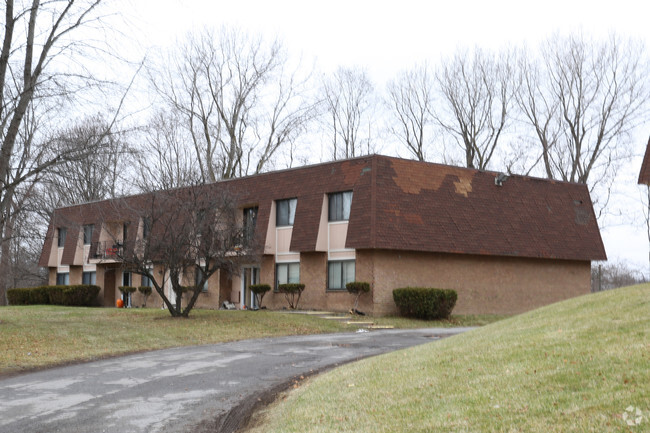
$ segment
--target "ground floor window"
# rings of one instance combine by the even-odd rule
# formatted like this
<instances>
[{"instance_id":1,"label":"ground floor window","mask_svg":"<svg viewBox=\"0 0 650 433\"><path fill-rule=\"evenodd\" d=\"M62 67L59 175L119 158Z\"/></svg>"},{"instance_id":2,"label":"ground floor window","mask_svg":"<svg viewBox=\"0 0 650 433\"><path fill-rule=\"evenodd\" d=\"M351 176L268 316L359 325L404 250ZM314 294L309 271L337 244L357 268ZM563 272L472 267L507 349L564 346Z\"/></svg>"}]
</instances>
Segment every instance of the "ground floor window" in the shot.
<instances>
[{"instance_id":1,"label":"ground floor window","mask_svg":"<svg viewBox=\"0 0 650 433\"><path fill-rule=\"evenodd\" d=\"M347 283L355 280L355 260L349 260L345 261L328 261L328 290L345 290Z\"/></svg>"},{"instance_id":2,"label":"ground floor window","mask_svg":"<svg viewBox=\"0 0 650 433\"><path fill-rule=\"evenodd\" d=\"M96 272L92 271L93 272L83 272L82 275L82 284L87 285L95 285L96 283Z\"/></svg>"},{"instance_id":3,"label":"ground floor window","mask_svg":"<svg viewBox=\"0 0 650 433\"><path fill-rule=\"evenodd\" d=\"M203 270L199 267L198 266L194 269L196 269L195 274L195 283L196 285L200 281L204 274ZM201 288L201 292L208 292L208 279L206 279L202 287Z\"/></svg>"},{"instance_id":4,"label":"ground floor window","mask_svg":"<svg viewBox=\"0 0 650 433\"><path fill-rule=\"evenodd\" d=\"M300 283L300 266L299 261L295 263L282 263L276 264L276 285L275 289L277 290L280 284L293 283Z\"/></svg>"},{"instance_id":5,"label":"ground floor window","mask_svg":"<svg viewBox=\"0 0 650 433\"><path fill-rule=\"evenodd\" d=\"M123 273L122 284L124 286L131 286L131 273L129 272L124 271ZM123 293L122 294L122 299L124 303L125 306L129 308L131 307L131 293L125 293L127 292Z\"/></svg>"},{"instance_id":6,"label":"ground floor window","mask_svg":"<svg viewBox=\"0 0 650 433\"><path fill-rule=\"evenodd\" d=\"M69 273L65 272L67 273L57 273L56 281L56 285L69 285Z\"/></svg>"},{"instance_id":7,"label":"ground floor window","mask_svg":"<svg viewBox=\"0 0 650 433\"><path fill-rule=\"evenodd\" d=\"M144 275L142 275L141 282L141 286L152 287L153 287L153 284L151 280L148 276Z\"/></svg>"}]
</instances>

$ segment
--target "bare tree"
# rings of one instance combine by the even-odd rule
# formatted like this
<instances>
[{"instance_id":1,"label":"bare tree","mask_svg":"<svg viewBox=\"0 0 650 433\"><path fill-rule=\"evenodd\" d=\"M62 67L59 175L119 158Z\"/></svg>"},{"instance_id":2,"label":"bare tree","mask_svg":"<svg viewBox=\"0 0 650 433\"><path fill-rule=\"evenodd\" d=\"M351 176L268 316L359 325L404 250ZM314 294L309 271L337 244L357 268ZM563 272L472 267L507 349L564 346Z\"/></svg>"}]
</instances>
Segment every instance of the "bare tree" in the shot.
<instances>
[{"instance_id":1,"label":"bare tree","mask_svg":"<svg viewBox=\"0 0 650 433\"><path fill-rule=\"evenodd\" d=\"M47 185L49 195L57 199L55 207L113 198L127 193L129 173L127 169L130 165L132 151L127 145L124 139L124 132L114 131L111 125L100 114L82 119L72 126L58 133L55 139L57 146L64 149L92 149L95 151L88 154L81 160L68 160L56 165L49 170L42 181Z\"/></svg>"},{"instance_id":2,"label":"bare tree","mask_svg":"<svg viewBox=\"0 0 650 433\"><path fill-rule=\"evenodd\" d=\"M371 143L371 118L372 99L374 95L374 88L367 73L364 69L340 68L331 76L324 79L322 86L322 99L325 115L325 123L331 135L332 145L332 155L333 159L354 157L366 153L370 153Z\"/></svg>"},{"instance_id":3,"label":"bare tree","mask_svg":"<svg viewBox=\"0 0 650 433\"><path fill-rule=\"evenodd\" d=\"M278 150L304 131L304 126L313 116L313 108L301 96L307 81L299 78L297 72L288 72L287 55L278 40L268 45L261 39L235 30L223 28L218 35L206 30L199 35L193 35L170 59L166 68L152 74L152 84L171 109L175 111L191 139L198 169L204 182L262 172Z\"/></svg>"},{"instance_id":4,"label":"bare tree","mask_svg":"<svg viewBox=\"0 0 650 433\"><path fill-rule=\"evenodd\" d=\"M548 178L589 184L591 191L597 185L612 179L619 164L631 156L630 133L647 112L647 105L650 95L646 80L648 73L647 59L643 45L632 41L624 41L615 35L604 41L589 40L579 34L561 38L557 35L545 41L539 59L529 53L520 63L521 78L516 100L523 117L532 129L535 139L538 143L540 158Z\"/></svg>"},{"instance_id":5,"label":"bare tree","mask_svg":"<svg viewBox=\"0 0 650 433\"><path fill-rule=\"evenodd\" d=\"M510 111L513 94L511 56L507 53L497 56L477 48L472 52L457 52L454 57L443 62L436 72L436 86L440 96L440 104L433 113L437 123L447 135L456 141L464 153L466 166L472 168L485 169L492 158L510 118Z\"/></svg>"},{"instance_id":6,"label":"bare tree","mask_svg":"<svg viewBox=\"0 0 650 433\"><path fill-rule=\"evenodd\" d=\"M80 93L98 83L86 67L76 61L97 49L88 39L81 41L73 38L82 28L100 27L103 17L98 13L101 0L61 1L21 1L5 0L4 5L4 30L0 55L0 240L2 244L0 262L4 268L9 262L8 254L12 247L5 244L15 238L16 224L23 209L17 204L24 203L23 197L28 196L42 178L45 172L66 161L79 160L94 152L94 148L62 146L54 141L55 132L65 111ZM4 302L8 271L0 269L0 304Z\"/></svg>"},{"instance_id":7,"label":"bare tree","mask_svg":"<svg viewBox=\"0 0 650 433\"><path fill-rule=\"evenodd\" d=\"M425 63L411 70L403 72L395 79L389 82L387 87L388 93L386 103L394 119L395 124L389 127L390 132L401 141L419 161L426 161L426 152L425 147L431 146L434 102L433 85L433 78L430 73L428 65Z\"/></svg>"},{"instance_id":8,"label":"bare tree","mask_svg":"<svg viewBox=\"0 0 650 433\"><path fill-rule=\"evenodd\" d=\"M137 166L139 171L136 182L140 190L144 191L165 190L194 185L201 182L200 161L198 162L190 146L191 138L186 135L187 131L182 125L176 111L159 111L151 120L144 133L144 139L137 155L138 162Z\"/></svg>"},{"instance_id":9,"label":"bare tree","mask_svg":"<svg viewBox=\"0 0 650 433\"><path fill-rule=\"evenodd\" d=\"M250 261L256 250L254 241L247 238L246 231L238 217L240 210L236 204L235 197L226 190L208 191L203 186L194 186L174 190L150 193L142 206L133 210L145 226L143 237L121 250L118 255L124 267L131 271L148 277L173 317L187 317L194 306L203 286L212 275L219 270L232 274L237 274L243 257ZM175 299L170 299L165 292L165 285L171 286ZM186 306L182 307L183 295L187 290L191 294ZM155 278L154 269L164 276L162 280ZM183 286L183 281L193 280L194 284ZM198 279L190 277L197 268Z\"/></svg>"}]
</instances>

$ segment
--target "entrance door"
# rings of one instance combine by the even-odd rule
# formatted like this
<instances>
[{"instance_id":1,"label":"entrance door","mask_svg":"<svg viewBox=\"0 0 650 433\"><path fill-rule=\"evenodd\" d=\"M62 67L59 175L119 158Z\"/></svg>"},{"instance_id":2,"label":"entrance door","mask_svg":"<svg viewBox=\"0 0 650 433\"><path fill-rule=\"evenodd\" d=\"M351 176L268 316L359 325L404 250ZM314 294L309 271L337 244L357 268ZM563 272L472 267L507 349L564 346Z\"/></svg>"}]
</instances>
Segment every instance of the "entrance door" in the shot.
<instances>
[{"instance_id":1,"label":"entrance door","mask_svg":"<svg viewBox=\"0 0 650 433\"><path fill-rule=\"evenodd\" d=\"M250 285L259 284L260 268L252 266L247 266L242 268L242 279L241 296L242 306L246 305L245 306L250 309L254 309L259 308L256 302L254 294L250 290Z\"/></svg>"}]
</instances>

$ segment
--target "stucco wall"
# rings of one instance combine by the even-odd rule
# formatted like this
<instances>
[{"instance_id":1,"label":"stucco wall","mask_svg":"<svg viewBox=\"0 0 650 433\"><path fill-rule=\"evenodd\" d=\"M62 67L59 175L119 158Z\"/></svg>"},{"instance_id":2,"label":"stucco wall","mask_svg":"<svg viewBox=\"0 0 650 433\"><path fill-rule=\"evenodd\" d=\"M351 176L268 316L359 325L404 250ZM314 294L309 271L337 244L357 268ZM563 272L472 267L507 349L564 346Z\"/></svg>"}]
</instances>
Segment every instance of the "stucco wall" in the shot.
<instances>
[{"instance_id":1,"label":"stucco wall","mask_svg":"<svg viewBox=\"0 0 650 433\"><path fill-rule=\"evenodd\" d=\"M372 275L374 314L389 314L397 312L392 296L392 290L400 287L415 286L449 288L457 291L458 299L454 312L458 314L510 314L523 312L545 305L590 292L590 261L571 261L445 254L402 252L383 250L357 251L357 272L359 277Z\"/></svg>"}]
</instances>

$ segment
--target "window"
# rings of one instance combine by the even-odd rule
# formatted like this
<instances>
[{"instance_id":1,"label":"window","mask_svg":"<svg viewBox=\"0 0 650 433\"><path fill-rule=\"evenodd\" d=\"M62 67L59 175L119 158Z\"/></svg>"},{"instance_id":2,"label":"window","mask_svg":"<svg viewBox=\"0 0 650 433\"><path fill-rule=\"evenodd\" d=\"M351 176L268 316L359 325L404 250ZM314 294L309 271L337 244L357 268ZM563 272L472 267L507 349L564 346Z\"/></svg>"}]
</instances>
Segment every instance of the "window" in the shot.
<instances>
[{"instance_id":1,"label":"window","mask_svg":"<svg viewBox=\"0 0 650 433\"><path fill-rule=\"evenodd\" d=\"M329 221L349 221L352 197L352 191L329 194Z\"/></svg>"},{"instance_id":2,"label":"window","mask_svg":"<svg viewBox=\"0 0 650 433\"><path fill-rule=\"evenodd\" d=\"M276 291L280 284L293 283L300 283L300 267L299 263L282 263L280 264L276 264Z\"/></svg>"},{"instance_id":3,"label":"window","mask_svg":"<svg viewBox=\"0 0 650 433\"><path fill-rule=\"evenodd\" d=\"M57 273L56 282L57 285L69 285L69 273Z\"/></svg>"},{"instance_id":4,"label":"window","mask_svg":"<svg viewBox=\"0 0 650 433\"><path fill-rule=\"evenodd\" d=\"M294 220L297 202L296 197L291 199L279 200L276 201L276 226L291 226L294 224Z\"/></svg>"},{"instance_id":5,"label":"window","mask_svg":"<svg viewBox=\"0 0 650 433\"><path fill-rule=\"evenodd\" d=\"M128 224L124 223L126 224L123 224L123 230L122 243L125 244L128 238Z\"/></svg>"},{"instance_id":6,"label":"window","mask_svg":"<svg viewBox=\"0 0 650 433\"><path fill-rule=\"evenodd\" d=\"M147 239L149 236L151 228L151 220L148 218L143 218L143 239Z\"/></svg>"},{"instance_id":7,"label":"window","mask_svg":"<svg viewBox=\"0 0 650 433\"><path fill-rule=\"evenodd\" d=\"M83 272L82 275L82 284L87 285L95 285L96 283L96 272L92 271L93 272Z\"/></svg>"},{"instance_id":8,"label":"window","mask_svg":"<svg viewBox=\"0 0 650 433\"><path fill-rule=\"evenodd\" d=\"M243 220L244 224L244 239L247 243L253 239L256 223L258 212L258 207L250 207L243 210L244 216Z\"/></svg>"},{"instance_id":9,"label":"window","mask_svg":"<svg viewBox=\"0 0 650 433\"><path fill-rule=\"evenodd\" d=\"M124 271L126 272L123 272L122 286L131 286L131 274L132 273Z\"/></svg>"},{"instance_id":10,"label":"window","mask_svg":"<svg viewBox=\"0 0 650 433\"><path fill-rule=\"evenodd\" d=\"M84 225L83 227L84 245L89 245L91 244L94 225L90 224L92 225Z\"/></svg>"},{"instance_id":11,"label":"window","mask_svg":"<svg viewBox=\"0 0 650 433\"><path fill-rule=\"evenodd\" d=\"M355 280L355 260L350 260L348 261L332 261L328 262L328 288L331 290L346 290L346 284Z\"/></svg>"},{"instance_id":12,"label":"window","mask_svg":"<svg viewBox=\"0 0 650 433\"><path fill-rule=\"evenodd\" d=\"M62 227L58 229L58 247L64 247L67 231L67 229Z\"/></svg>"},{"instance_id":13,"label":"window","mask_svg":"<svg viewBox=\"0 0 650 433\"><path fill-rule=\"evenodd\" d=\"M195 276L195 284L198 284L201 279L202 275L204 274L202 269L198 266L196 267ZM206 279L201 289L201 292L207 292L209 287L208 280Z\"/></svg>"},{"instance_id":14,"label":"window","mask_svg":"<svg viewBox=\"0 0 650 433\"><path fill-rule=\"evenodd\" d=\"M144 275L142 275L141 280L141 286L152 287L153 287L153 284L151 280L148 276Z\"/></svg>"}]
</instances>

